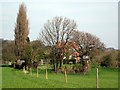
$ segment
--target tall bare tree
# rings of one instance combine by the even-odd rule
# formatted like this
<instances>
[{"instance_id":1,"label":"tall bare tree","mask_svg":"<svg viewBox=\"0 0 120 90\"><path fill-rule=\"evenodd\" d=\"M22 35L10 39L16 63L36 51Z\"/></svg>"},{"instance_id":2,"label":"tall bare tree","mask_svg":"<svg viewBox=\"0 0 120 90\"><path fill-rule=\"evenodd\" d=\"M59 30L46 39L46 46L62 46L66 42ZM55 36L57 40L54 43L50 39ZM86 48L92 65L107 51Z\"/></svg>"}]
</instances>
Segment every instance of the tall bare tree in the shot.
<instances>
[{"instance_id":1,"label":"tall bare tree","mask_svg":"<svg viewBox=\"0 0 120 90\"><path fill-rule=\"evenodd\" d=\"M41 37L40 38L45 44L46 45L51 46L53 58L54 70L56 71L58 67L59 62L60 64L60 68L62 65L62 61L64 54L64 48L70 39L71 37L71 35L76 29L77 28L76 23L74 20L71 20L65 17L55 17L51 20L48 20L46 24L45 22L42 32L40 34Z\"/></svg>"},{"instance_id":2,"label":"tall bare tree","mask_svg":"<svg viewBox=\"0 0 120 90\"><path fill-rule=\"evenodd\" d=\"M16 24L15 29L15 54L19 60L20 59L24 56L25 49L25 45L26 45L29 32L28 19L27 20L26 8L24 4L22 3L19 8L19 12L17 16Z\"/></svg>"},{"instance_id":3,"label":"tall bare tree","mask_svg":"<svg viewBox=\"0 0 120 90\"><path fill-rule=\"evenodd\" d=\"M83 65L83 69L84 71L86 67L86 63L85 62L87 61L84 61L84 56L90 56L90 54L91 52L96 50L99 49L104 49L105 46L104 43L102 43L98 37L89 33L77 31L73 31L75 32L71 34L73 34L72 37L71 41L75 42L75 44L79 47L74 49L79 53L79 57L81 58L81 61Z\"/></svg>"}]
</instances>

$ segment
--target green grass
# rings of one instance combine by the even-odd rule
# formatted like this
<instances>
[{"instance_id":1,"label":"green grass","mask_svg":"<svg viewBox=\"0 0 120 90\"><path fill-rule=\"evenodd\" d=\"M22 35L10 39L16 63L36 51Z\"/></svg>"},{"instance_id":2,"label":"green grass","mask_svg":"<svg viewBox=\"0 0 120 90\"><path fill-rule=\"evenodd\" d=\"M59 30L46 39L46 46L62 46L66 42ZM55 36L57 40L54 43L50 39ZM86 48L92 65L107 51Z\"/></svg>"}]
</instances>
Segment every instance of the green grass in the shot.
<instances>
[{"instance_id":1,"label":"green grass","mask_svg":"<svg viewBox=\"0 0 120 90\"><path fill-rule=\"evenodd\" d=\"M21 70L15 70L12 68L7 67L3 67L2 70L3 70L2 73L2 87L5 88L96 88L96 70L94 67L87 75L77 74L68 74L68 83L65 83L65 79L64 74L56 74L52 72L49 71L48 76L48 80L46 80L45 75L45 70L39 70L39 76L37 79L36 74L35 70L34 73L32 77L31 77L29 73L25 75L23 73ZM104 68L100 68L99 71L99 87L102 88L118 88L118 71L116 69Z\"/></svg>"}]
</instances>

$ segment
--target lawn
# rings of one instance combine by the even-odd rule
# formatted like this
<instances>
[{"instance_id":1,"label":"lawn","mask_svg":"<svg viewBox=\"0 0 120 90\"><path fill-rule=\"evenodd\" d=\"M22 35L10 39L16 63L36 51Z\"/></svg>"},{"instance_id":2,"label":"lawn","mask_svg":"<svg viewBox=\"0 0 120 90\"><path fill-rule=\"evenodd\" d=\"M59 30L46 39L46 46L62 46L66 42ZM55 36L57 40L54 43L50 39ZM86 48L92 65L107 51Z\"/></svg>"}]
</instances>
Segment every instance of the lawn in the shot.
<instances>
[{"instance_id":1,"label":"lawn","mask_svg":"<svg viewBox=\"0 0 120 90\"><path fill-rule=\"evenodd\" d=\"M36 77L36 73L35 70L33 74L31 77L29 73L25 75L23 73L21 70L15 70L12 68L7 67L3 67L2 70L2 88L96 88L96 70L94 67L87 75L77 74L68 74L68 81L66 84L64 74L56 74L52 72L49 71L48 74L48 78L46 81L45 74L45 70L41 70L40 68L39 73L39 77ZM104 68L99 68L99 87L102 88L118 88L118 71L116 69Z\"/></svg>"}]
</instances>

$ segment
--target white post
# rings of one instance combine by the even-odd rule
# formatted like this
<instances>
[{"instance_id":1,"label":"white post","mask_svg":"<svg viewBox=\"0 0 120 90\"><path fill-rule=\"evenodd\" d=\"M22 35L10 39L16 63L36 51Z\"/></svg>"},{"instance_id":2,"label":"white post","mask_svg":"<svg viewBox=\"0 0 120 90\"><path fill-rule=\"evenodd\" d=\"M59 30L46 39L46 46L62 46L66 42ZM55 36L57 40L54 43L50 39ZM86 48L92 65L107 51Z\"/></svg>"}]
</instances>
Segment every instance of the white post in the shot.
<instances>
[{"instance_id":1,"label":"white post","mask_svg":"<svg viewBox=\"0 0 120 90\"><path fill-rule=\"evenodd\" d=\"M96 70L97 75L96 76L96 88L99 88L99 84L98 73L98 67Z\"/></svg>"}]
</instances>

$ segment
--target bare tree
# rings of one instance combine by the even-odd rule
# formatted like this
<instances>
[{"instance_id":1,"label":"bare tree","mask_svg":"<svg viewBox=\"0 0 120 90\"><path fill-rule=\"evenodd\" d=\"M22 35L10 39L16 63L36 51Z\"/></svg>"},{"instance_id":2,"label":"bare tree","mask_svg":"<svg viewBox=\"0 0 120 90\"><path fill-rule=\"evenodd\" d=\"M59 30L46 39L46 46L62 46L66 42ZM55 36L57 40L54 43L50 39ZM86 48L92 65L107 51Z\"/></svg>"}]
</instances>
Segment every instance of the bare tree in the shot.
<instances>
[{"instance_id":1,"label":"bare tree","mask_svg":"<svg viewBox=\"0 0 120 90\"><path fill-rule=\"evenodd\" d=\"M75 42L75 44L79 47L74 49L79 53L79 58L80 56L83 67L83 70L85 70L86 66L87 65L85 59L84 61L84 56L89 56L91 52L96 50L99 49L104 49L105 46L104 43L101 42L99 38L94 35L93 35L89 33L77 31L73 31L75 32L73 33L71 41Z\"/></svg>"},{"instance_id":2,"label":"bare tree","mask_svg":"<svg viewBox=\"0 0 120 90\"><path fill-rule=\"evenodd\" d=\"M26 8L24 4L22 3L20 6L18 15L17 16L16 24L15 29L15 54L19 60L20 59L24 56L23 55L25 50L25 45L26 45L29 32L28 21L26 13Z\"/></svg>"},{"instance_id":3,"label":"bare tree","mask_svg":"<svg viewBox=\"0 0 120 90\"><path fill-rule=\"evenodd\" d=\"M59 62L60 64L60 68L62 65L62 61L64 54L64 48L70 39L73 32L74 31L76 30L77 26L76 27L76 22L73 20L71 20L65 17L55 17L51 20L48 20L46 24L45 22L42 32L40 34L41 38L40 36L40 39L43 40L44 44L50 46L51 46L53 58L54 70L56 71L58 67Z\"/></svg>"}]
</instances>

